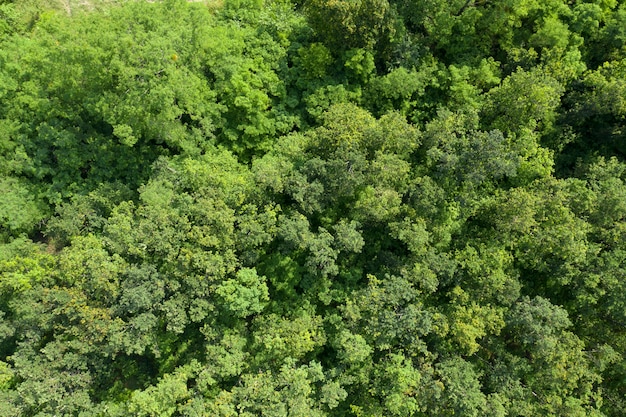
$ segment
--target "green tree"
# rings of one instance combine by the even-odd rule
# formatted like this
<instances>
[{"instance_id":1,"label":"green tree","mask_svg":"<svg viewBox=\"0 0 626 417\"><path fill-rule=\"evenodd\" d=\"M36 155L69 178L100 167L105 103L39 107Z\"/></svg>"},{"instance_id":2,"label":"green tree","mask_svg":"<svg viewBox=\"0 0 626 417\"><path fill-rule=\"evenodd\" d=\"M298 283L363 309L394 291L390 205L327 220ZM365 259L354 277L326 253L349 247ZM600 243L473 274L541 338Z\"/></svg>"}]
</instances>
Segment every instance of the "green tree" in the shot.
<instances>
[{"instance_id":1,"label":"green tree","mask_svg":"<svg viewBox=\"0 0 626 417\"><path fill-rule=\"evenodd\" d=\"M303 9L311 26L323 43L333 51L345 51L355 48L363 48L367 50L377 50L380 55L376 58L386 58L390 47L395 40L397 28L394 10L386 0L349 0L333 2L322 0L309 0L304 3Z\"/></svg>"}]
</instances>

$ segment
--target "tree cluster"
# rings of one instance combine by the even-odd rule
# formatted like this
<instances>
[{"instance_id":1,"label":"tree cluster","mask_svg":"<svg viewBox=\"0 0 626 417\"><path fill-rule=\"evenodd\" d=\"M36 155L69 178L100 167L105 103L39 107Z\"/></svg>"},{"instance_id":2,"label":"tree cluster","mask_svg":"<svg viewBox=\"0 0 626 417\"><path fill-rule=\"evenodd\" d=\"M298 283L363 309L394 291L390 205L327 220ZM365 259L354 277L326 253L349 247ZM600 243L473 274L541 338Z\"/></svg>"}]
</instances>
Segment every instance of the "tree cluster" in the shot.
<instances>
[{"instance_id":1,"label":"tree cluster","mask_svg":"<svg viewBox=\"0 0 626 417\"><path fill-rule=\"evenodd\" d=\"M620 0L347 0L0 1L0 415L9 417L340 416L626 416L626 3Z\"/></svg>"}]
</instances>

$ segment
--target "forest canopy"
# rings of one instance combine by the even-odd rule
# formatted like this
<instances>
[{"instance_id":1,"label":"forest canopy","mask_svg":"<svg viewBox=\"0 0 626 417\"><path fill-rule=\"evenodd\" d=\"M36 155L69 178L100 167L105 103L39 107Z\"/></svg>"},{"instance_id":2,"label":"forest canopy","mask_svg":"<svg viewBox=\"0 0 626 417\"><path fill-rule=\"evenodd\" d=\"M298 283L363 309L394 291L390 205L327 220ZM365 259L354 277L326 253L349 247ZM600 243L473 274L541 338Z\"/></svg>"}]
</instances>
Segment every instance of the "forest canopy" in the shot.
<instances>
[{"instance_id":1,"label":"forest canopy","mask_svg":"<svg viewBox=\"0 0 626 417\"><path fill-rule=\"evenodd\" d=\"M0 415L9 417L340 416L620 416L626 415L626 2L619 0L422 0L162 0L0 0Z\"/></svg>"}]
</instances>

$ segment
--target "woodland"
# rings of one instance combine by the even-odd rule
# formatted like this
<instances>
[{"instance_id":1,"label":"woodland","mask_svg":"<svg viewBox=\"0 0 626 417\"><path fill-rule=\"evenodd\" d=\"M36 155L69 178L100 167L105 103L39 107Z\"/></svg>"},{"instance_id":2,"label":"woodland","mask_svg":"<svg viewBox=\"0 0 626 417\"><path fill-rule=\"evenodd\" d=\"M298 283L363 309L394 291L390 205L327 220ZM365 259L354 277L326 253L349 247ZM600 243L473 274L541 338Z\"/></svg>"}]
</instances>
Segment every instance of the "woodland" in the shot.
<instances>
[{"instance_id":1,"label":"woodland","mask_svg":"<svg viewBox=\"0 0 626 417\"><path fill-rule=\"evenodd\" d=\"M626 417L626 1L620 0L98 0L0 0L0 415L6 417L236 417L565 416Z\"/></svg>"}]
</instances>

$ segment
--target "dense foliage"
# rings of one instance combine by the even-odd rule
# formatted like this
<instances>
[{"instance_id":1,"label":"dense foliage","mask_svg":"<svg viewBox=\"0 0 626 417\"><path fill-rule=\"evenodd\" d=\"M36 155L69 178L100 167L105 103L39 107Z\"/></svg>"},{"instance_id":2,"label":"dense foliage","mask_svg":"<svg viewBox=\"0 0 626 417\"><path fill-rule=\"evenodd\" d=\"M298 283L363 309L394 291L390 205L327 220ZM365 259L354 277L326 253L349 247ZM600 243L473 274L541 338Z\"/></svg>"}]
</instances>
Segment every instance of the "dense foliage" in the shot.
<instances>
[{"instance_id":1,"label":"dense foliage","mask_svg":"<svg viewBox=\"0 0 626 417\"><path fill-rule=\"evenodd\" d=\"M370 0L78 1L0 0L0 416L191 416L626 416L626 2L619 0Z\"/></svg>"}]
</instances>

